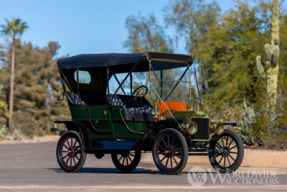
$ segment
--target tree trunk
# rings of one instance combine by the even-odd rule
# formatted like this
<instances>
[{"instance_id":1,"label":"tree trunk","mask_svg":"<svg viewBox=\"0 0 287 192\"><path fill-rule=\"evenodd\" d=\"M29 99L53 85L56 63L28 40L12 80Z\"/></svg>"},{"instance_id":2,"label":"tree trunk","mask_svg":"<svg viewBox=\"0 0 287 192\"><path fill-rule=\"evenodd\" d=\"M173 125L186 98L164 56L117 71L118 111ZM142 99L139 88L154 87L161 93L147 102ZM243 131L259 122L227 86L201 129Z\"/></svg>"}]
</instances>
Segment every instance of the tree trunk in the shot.
<instances>
[{"instance_id":1,"label":"tree trunk","mask_svg":"<svg viewBox=\"0 0 287 192\"><path fill-rule=\"evenodd\" d=\"M14 90L14 76L15 60L15 36L13 36L12 54L11 69L10 86L10 90L9 107L9 130L12 135L13 133L13 106Z\"/></svg>"}]
</instances>

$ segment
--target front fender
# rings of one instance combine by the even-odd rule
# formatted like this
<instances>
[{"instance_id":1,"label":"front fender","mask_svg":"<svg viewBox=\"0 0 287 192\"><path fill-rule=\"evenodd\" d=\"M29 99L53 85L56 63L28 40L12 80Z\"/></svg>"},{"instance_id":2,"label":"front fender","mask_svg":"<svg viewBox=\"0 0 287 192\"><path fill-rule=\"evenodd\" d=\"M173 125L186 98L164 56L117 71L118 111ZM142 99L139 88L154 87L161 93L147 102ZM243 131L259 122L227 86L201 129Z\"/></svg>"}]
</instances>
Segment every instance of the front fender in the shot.
<instances>
[{"instance_id":1,"label":"front fender","mask_svg":"<svg viewBox=\"0 0 287 192\"><path fill-rule=\"evenodd\" d=\"M164 129L169 128L173 128L179 130L180 130L179 126L177 125L182 122L181 121L175 120L162 120L155 123L147 130L146 131L140 139L136 141L136 143L132 146L130 150L138 150L151 151L152 149L152 145L153 141L158 133Z\"/></svg>"}]
</instances>

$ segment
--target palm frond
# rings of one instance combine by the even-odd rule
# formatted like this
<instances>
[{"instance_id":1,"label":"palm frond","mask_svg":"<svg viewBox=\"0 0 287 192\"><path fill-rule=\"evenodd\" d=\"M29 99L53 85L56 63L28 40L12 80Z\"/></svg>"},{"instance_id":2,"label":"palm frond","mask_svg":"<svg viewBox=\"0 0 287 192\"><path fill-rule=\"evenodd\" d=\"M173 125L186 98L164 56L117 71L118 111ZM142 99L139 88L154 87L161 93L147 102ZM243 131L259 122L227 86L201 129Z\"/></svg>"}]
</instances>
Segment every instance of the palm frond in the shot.
<instances>
[{"instance_id":1,"label":"palm frond","mask_svg":"<svg viewBox=\"0 0 287 192\"><path fill-rule=\"evenodd\" d=\"M1 25L2 29L1 32L5 34L6 35L10 35L12 34L14 36L18 35L22 35L25 30L29 28L26 22L22 22L20 18L17 19L13 18L12 17L12 21L10 21L7 19L4 20L8 23L7 24L5 27L5 25Z\"/></svg>"}]
</instances>

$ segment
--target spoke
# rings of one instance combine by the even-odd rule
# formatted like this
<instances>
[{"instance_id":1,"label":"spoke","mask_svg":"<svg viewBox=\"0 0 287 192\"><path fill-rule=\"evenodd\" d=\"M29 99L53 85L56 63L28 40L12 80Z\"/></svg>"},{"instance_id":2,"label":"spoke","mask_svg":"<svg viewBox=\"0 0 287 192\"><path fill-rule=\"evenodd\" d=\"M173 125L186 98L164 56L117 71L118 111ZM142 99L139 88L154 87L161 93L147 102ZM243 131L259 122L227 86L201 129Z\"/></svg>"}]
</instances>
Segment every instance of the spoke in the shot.
<instances>
[{"instance_id":1,"label":"spoke","mask_svg":"<svg viewBox=\"0 0 287 192\"><path fill-rule=\"evenodd\" d=\"M66 140L70 149L70 147L71 147L68 139Z\"/></svg>"},{"instance_id":2,"label":"spoke","mask_svg":"<svg viewBox=\"0 0 287 192\"><path fill-rule=\"evenodd\" d=\"M238 146L236 145L231 148L228 149L230 150L234 148Z\"/></svg>"},{"instance_id":3,"label":"spoke","mask_svg":"<svg viewBox=\"0 0 287 192\"><path fill-rule=\"evenodd\" d=\"M233 141L233 137L230 143L229 142L228 148L229 148Z\"/></svg>"},{"instance_id":4,"label":"spoke","mask_svg":"<svg viewBox=\"0 0 287 192\"><path fill-rule=\"evenodd\" d=\"M70 159L70 166L72 166L72 156Z\"/></svg>"},{"instance_id":5,"label":"spoke","mask_svg":"<svg viewBox=\"0 0 287 192\"><path fill-rule=\"evenodd\" d=\"M222 148L222 146L218 143L215 144L218 145L218 148Z\"/></svg>"},{"instance_id":6,"label":"spoke","mask_svg":"<svg viewBox=\"0 0 287 192\"><path fill-rule=\"evenodd\" d=\"M230 154L229 156L235 161L235 160Z\"/></svg>"},{"instance_id":7,"label":"spoke","mask_svg":"<svg viewBox=\"0 0 287 192\"><path fill-rule=\"evenodd\" d=\"M218 163L219 165L221 161L222 161L223 157L223 155Z\"/></svg>"},{"instance_id":8,"label":"spoke","mask_svg":"<svg viewBox=\"0 0 287 192\"><path fill-rule=\"evenodd\" d=\"M65 152L69 152L67 151L61 151L61 153Z\"/></svg>"},{"instance_id":9,"label":"spoke","mask_svg":"<svg viewBox=\"0 0 287 192\"><path fill-rule=\"evenodd\" d=\"M226 157L224 157L224 166L225 168L226 161Z\"/></svg>"},{"instance_id":10,"label":"spoke","mask_svg":"<svg viewBox=\"0 0 287 192\"><path fill-rule=\"evenodd\" d=\"M168 147L165 141L164 142L164 138L162 138L162 142L163 141L165 146L166 146L167 149Z\"/></svg>"},{"instance_id":11,"label":"spoke","mask_svg":"<svg viewBox=\"0 0 287 192\"><path fill-rule=\"evenodd\" d=\"M230 152L228 153L239 154L236 152Z\"/></svg>"},{"instance_id":12,"label":"spoke","mask_svg":"<svg viewBox=\"0 0 287 192\"><path fill-rule=\"evenodd\" d=\"M120 161L123 157L122 155L118 161Z\"/></svg>"},{"instance_id":13,"label":"spoke","mask_svg":"<svg viewBox=\"0 0 287 192\"><path fill-rule=\"evenodd\" d=\"M164 158L160 160L162 162L166 157L165 155Z\"/></svg>"},{"instance_id":14,"label":"spoke","mask_svg":"<svg viewBox=\"0 0 287 192\"><path fill-rule=\"evenodd\" d=\"M181 153L180 156L178 154L174 153L173 152L174 155L181 159L182 155L181 157Z\"/></svg>"},{"instance_id":15,"label":"spoke","mask_svg":"<svg viewBox=\"0 0 287 192\"><path fill-rule=\"evenodd\" d=\"M170 156L171 166L171 168L173 168L172 159Z\"/></svg>"},{"instance_id":16,"label":"spoke","mask_svg":"<svg viewBox=\"0 0 287 192\"><path fill-rule=\"evenodd\" d=\"M221 136L220 140L221 139L223 147L224 145L225 147L223 140Z\"/></svg>"},{"instance_id":17,"label":"spoke","mask_svg":"<svg viewBox=\"0 0 287 192\"><path fill-rule=\"evenodd\" d=\"M182 149L173 149L173 151L178 152L182 152Z\"/></svg>"},{"instance_id":18,"label":"spoke","mask_svg":"<svg viewBox=\"0 0 287 192\"><path fill-rule=\"evenodd\" d=\"M73 146L73 138L71 138L71 146Z\"/></svg>"},{"instance_id":19,"label":"spoke","mask_svg":"<svg viewBox=\"0 0 287 192\"><path fill-rule=\"evenodd\" d=\"M79 159L76 155L75 157L79 160Z\"/></svg>"},{"instance_id":20,"label":"spoke","mask_svg":"<svg viewBox=\"0 0 287 192\"><path fill-rule=\"evenodd\" d=\"M75 147L75 146L78 141L76 140L74 143L73 148L77 149ZM77 147L79 147L78 145Z\"/></svg>"},{"instance_id":21,"label":"spoke","mask_svg":"<svg viewBox=\"0 0 287 192\"><path fill-rule=\"evenodd\" d=\"M174 145L172 149L173 149L179 145L180 143L179 142L175 145Z\"/></svg>"},{"instance_id":22,"label":"spoke","mask_svg":"<svg viewBox=\"0 0 287 192\"><path fill-rule=\"evenodd\" d=\"M134 158L135 156L135 155L130 153L129 155L133 156Z\"/></svg>"},{"instance_id":23,"label":"spoke","mask_svg":"<svg viewBox=\"0 0 287 192\"><path fill-rule=\"evenodd\" d=\"M230 167L230 164L231 166L230 161L228 157L227 155L227 159Z\"/></svg>"},{"instance_id":24,"label":"spoke","mask_svg":"<svg viewBox=\"0 0 287 192\"><path fill-rule=\"evenodd\" d=\"M76 165L75 157L73 157L74 164Z\"/></svg>"},{"instance_id":25,"label":"spoke","mask_svg":"<svg viewBox=\"0 0 287 192\"><path fill-rule=\"evenodd\" d=\"M128 157L131 162L133 161L131 159L129 155Z\"/></svg>"},{"instance_id":26,"label":"spoke","mask_svg":"<svg viewBox=\"0 0 287 192\"><path fill-rule=\"evenodd\" d=\"M70 155L68 153L66 156L62 157L63 160L65 158Z\"/></svg>"},{"instance_id":27,"label":"spoke","mask_svg":"<svg viewBox=\"0 0 287 192\"><path fill-rule=\"evenodd\" d=\"M67 165L68 160L69 162L70 157L69 155L69 157L66 161L65 164Z\"/></svg>"},{"instance_id":28,"label":"spoke","mask_svg":"<svg viewBox=\"0 0 287 192\"><path fill-rule=\"evenodd\" d=\"M64 143L63 146L69 150L69 149Z\"/></svg>"},{"instance_id":29,"label":"spoke","mask_svg":"<svg viewBox=\"0 0 287 192\"><path fill-rule=\"evenodd\" d=\"M74 149L80 148L80 145L76 146L75 147Z\"/></svg>"},{"instance_id":30,"label":"spoke","mask_svg":"<svg viewBox=\"0 0 287 192\"><path fill-rule=\"evenodd\" d=\"M165 150L167 150L167 149L163 147L159 144L158 146Z\"/></svg>"},{"instance_id":31,"label":"spoke","mask_svg":"<svg viewBox=\"0 0 287 192\"><path fill-rule=\"evenodd\" d=\"M168 134L168 147L170 147L170 139Z\"/></svg>"},{"instance_id":32,"label":"spoke","mask_svg":"<svg viewBox=\"0 0 287 192\"><path fill-rule=\"evenodd\" d=\"M178 164L175 158L174 157L173 155L174 162L175 160L176 165L178 165Z\"/></svg>"},{"instance_id":33,"label":"spoke","mask_svg":"<svg viewBox=\"0 0 287 192\"><path fill-rule=\"evenodd\" d=\"M126 163L126 157L124 157L123 163L124 167Z\"/></svg>"},{"instance_id":34,"label":"spoke","mask_svg":"<svg viewBox=\"0 0 287 192\"><path fill-rule=\"evenodd\" d=\"M169 160L169 156L166 162L165 166L166 168Z\"/></svg>"},{"instance_id":35,"label":"spoke","mask_svg":"<svg viewBox=\"0 0 287 192\"><path fill-rule=\"evenodd\" d=\"M123 166L125 162L125 158L124 156L122 163Z\"/></svg>"},{"instance_id":36,"label":"spoke","mask_svg":"<svg viewBox=\"0 0 287 192\"><path fill-rule=\"evenodd\" d=\"M128 157L126 157L127 167L129 165L128 161Z\"/></svg>"}]
</instances>

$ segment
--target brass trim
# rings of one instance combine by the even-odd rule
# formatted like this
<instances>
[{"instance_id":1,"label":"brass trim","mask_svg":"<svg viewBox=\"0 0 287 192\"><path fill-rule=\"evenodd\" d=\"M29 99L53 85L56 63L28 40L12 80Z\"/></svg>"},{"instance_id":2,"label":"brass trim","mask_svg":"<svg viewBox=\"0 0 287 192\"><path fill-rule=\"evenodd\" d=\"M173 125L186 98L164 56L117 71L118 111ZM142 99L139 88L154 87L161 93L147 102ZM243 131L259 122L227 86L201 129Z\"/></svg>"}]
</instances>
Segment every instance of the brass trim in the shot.
<instances>
[{"instance_id":1,"label":"brass trim","mask_svg":"<svg viewBox=\"0 0 287 192\"><path fill-rule=\"evenodd\" d=\"M121 113L122 109L119 110L120 117L121 117L123 122L124 122L125 125L129 132L130 131L131 133L144 134L145 131L140 131L142 132L138 131L135 131L131 130L125 121Z\"/></svg>"}]
</instances>

